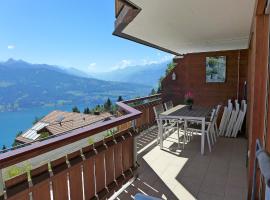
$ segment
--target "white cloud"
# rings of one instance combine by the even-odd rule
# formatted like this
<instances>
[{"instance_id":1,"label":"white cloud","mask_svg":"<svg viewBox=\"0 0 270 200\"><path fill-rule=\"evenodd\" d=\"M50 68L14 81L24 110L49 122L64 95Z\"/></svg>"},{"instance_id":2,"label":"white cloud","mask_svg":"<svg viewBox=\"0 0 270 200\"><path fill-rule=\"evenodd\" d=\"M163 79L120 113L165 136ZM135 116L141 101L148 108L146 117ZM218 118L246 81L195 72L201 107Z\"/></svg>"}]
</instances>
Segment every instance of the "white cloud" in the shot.
<instances>
[{"instance_id":1,"label":"white cloud","mask_svg":"<svg viewBox=\"0 0 270 200\"><path fill-rule=\"evenodd\" d=\"M96 71L97 69L97 63L93 62L94 63L90 63L87 67L87 70L92 71Z\"/></svg>"},{"instance_id":2,"label":"white cloud","mask_svg":"<svg viewBox=\"0 0 270 200\"><path fill-rule=\"evenodd\" d=\"M145 65L156 64L163 63L168 61L168 62L172 60L173 58L173 56L171 55L166 55L161 57L159 53L160 58L159 56L159 58L155 60L143 59L140 64L141 65Z\"/></svg>"},{"instance_id":3,"label":"white cloud","mask_svg":"<svg viewBox=\"0 0 270 200\"><path fill-rule=\"evenodd\" d=\"M10 50L14 49L15 47L15 45L9 45L6 47Z\"/></svg>"},{"instance_id":4,"label":"white cloud","mask_svg":"<svg viewBox=\"0 0 270 200\"><path fill-rule=\"evenodd\" d=\"M168 62L172 61L173 57L173 55L166 55L162 56L159 52L157 59L154 60L147 58L141 60L135 61L127 59L124 59L122 60L110 69L109 71L114 70L122 69L126 68L130 66L143 66L153 64L157 64L161 63Z\"/></svg>"},{"instance_id":5,"label":"white cloud","mask_svg":"<svg viewBox=\"0 0 270 200\"><path fill-rule=\"evenodd\" d=\"M135 63L131 60L124 59L122 60L112 68L112 70L123 69L129 66L135 65L133 64Z\"/></svg>"},{"instance_id":6,"label":"white cloud","mask_svg":"<svg viewBox=\"0 0 270 200\"><path fill-rule=\"evenodd\" d=\"M97 64L96 63L92 63L88 66L92 67L96 67Z\"/></svg>"}]
</instances>

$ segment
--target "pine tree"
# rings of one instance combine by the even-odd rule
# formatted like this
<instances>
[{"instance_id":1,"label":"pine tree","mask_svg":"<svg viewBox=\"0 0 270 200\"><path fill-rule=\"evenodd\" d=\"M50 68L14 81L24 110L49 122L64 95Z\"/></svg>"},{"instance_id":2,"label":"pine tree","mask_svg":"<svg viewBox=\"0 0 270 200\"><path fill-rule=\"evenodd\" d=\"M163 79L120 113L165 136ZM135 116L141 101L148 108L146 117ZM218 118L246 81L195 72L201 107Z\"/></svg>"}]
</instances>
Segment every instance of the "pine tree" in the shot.
<instances>
[{"instance_id":1,"label":"pine tree","mask_svg":"<svg viewBox=\"0 0 270 200\"><path fill-rule=\"evenodd\" d=\"M86 114L90 114L91 113L89 108L87 108L89 107L85 108L83 113Z\"/></svg>"},{"instance_id":2,"label":"pine tree","mask_svg":"<svg viewBox=\"0 0 270 200\"><path fill-rule=\"evenodd\" d=\"M122 96L119 96L117 100L117 102L119 102L123 101L123 100Z\"/></svg>"},{"instance_id":3,"label":"pine tree","mask_svg":"<svg viewBox=\"0 0 270 200\"><path fill-rule=\"evenodd\" d=\"M111 109L112 103L109 97L106 102L104 104L104 108L106 111L110 111Z\"/></svg>"},{"instance_id":4,"label":"pine tree","mask_svg":"<svg viewBox=\"0 0 270 200\"><path fill-rule=\"evenodd\" d=\"M157 94L156 93L156 92L154 88L151 90L151 95Z\"/></svg>"},{"instance_id":5,"label":"pine tree","mask_svg":"<svg viewBox=\"0 0 270 200\"><path fill-rule=\"evenodd\" d=\"M72 112L79 113L80 113L80 111L77 106L75 106L72 108Z\"/></svg>"}]
</instances>

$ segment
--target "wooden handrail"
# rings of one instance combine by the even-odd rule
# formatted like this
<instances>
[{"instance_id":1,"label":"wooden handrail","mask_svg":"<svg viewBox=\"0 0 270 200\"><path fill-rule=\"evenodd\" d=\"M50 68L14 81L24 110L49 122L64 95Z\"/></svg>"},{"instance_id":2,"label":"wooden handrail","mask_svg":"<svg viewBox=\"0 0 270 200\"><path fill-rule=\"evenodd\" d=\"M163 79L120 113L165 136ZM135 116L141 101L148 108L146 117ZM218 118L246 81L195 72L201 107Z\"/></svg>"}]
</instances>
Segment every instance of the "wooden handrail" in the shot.
<instances>
[{"instance_id":1,"label":"wooden handrail","mask_svg":"<svg viewBox=\"0 0 270 200\"><path fill-rule=\"evenodd\" d=\"M141 97L129 100L123 101L121 102L127 104L133 103L138 101L142 101L148 99L157 98L161 98L161 94L157 94L153 95L145 97Z\"/></svg>"},{"instance_id":2,"label":"wooden handrail","mask_svg":"<svg viewBox=\"0 0 270 200\"><path fill-rule=\"evenodd\" d=\"M101 132L122 124L136 119L140 117L142 113L134 108L130 107L126 103L122 102L115 103L120 107L118 108L122 110L127 114L107 121L101 122L78 129L65 134L58 137L52 138L39 142L34 143L28 146L17 149L0 154L0 169L2 169L18 163L34 157L48 152L75 142Z\"/></svg>"}]
</instances>

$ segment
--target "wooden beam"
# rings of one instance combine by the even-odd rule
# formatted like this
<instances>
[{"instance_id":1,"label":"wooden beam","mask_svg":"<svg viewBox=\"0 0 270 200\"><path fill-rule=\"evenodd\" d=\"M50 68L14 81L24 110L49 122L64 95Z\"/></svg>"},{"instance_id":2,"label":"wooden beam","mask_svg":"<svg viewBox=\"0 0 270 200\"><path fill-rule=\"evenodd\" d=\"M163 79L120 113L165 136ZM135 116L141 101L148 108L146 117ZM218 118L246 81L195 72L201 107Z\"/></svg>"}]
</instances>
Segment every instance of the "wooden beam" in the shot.
<instances>
[{"instance_id":1,"label":"wooden beam","mask_svg":"<svg viewBox=\"0 0 270 200\"><path fill-rule=\"evenodd\" d=\"M265 10L267 2L267 0L257 0L256 5L256 15L264 15L265 14Z\"/></svg>"},{"instance_id":2,"label":"wooden beam","mask_svg":"<svg viewBox=\"0 0 270 200\"><path fill-rule=\"evenodd\" d=\"M269 23L269 15L258 15L255 17L254 30L254 34L252 40L252 47L250 57L249 83L250 85L249 91L251 94L248 104L250 108L249 109L249 138L250 143L249 146L250 153L249 164L249 195L251 194L252 184L252 176L254 167L255 151L256 140L258 137L263 144L264 140L264 120L266 109L265 111L266 95L267 74L268 62L268 57Z\"/></svg>"}]
</instances>

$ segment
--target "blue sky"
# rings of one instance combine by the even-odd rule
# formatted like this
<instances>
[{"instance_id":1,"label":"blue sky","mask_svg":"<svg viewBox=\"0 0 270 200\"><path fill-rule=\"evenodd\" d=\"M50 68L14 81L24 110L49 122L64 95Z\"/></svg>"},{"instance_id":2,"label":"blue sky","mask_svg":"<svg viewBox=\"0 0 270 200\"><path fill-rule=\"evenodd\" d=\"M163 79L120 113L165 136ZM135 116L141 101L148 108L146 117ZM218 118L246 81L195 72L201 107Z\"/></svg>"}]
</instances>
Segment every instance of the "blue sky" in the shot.
<instances>
[{"instance_id":1,"label":"blue sky","mask_svg":"<svg viewBox=\"0 0 270 200\"><path fill-rule=\"evenodd\" d=\"M158 50L129 41L112 35L114 27L114 0L107 0L103 1L99 0L1 0L0 5L0 60L3 61L9 58L20 59L33 63L43 63L75 68L89 72L93 71L96 72L109 71L113 69L122 68L131 65L138 65L165 61L171 58L171 55Z\"/></svg>"}]
</instances>

